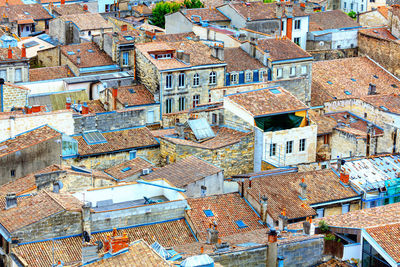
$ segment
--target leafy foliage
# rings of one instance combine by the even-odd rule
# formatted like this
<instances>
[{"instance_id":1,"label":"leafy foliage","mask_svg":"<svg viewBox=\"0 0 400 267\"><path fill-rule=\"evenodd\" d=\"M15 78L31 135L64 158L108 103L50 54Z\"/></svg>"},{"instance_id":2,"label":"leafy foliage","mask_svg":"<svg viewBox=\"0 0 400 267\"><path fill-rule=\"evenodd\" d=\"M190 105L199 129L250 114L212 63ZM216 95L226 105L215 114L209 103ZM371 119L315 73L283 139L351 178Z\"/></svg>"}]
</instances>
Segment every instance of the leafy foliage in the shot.
<instances>
[{"instance_id":1,"label":"leafy foliage","mask_svg":"<svg viewBox=\"0 0 400 267\"><path fill-rule=\"evenodd\" d=\"M152 11L152 16L151 23L156 26L164 28L165 26L165 15L176 12L180 9L180 5L179 3L171 2L158 2Z\"/></svg>"},{"instance_id":2,"label":"leafy foliage","mask_svg":"<svg viewBox=\"0 0 400 267\"><path fill-rule=\"evenodd\" d=\"M264 3L270 3L275 2L275 0L263 0Z\"/></svg>"},{"instance_id":3,"label":"leafy foliage","mask_svg":"<svg viewBox=\"0 0 400 267\"><path fill-rule=\"evenodd\" d=\"M325 233L325 232L329 231L329 227L327 223L323 220L322 219L319 223L319 228L321 231L321 232Z\"/></svg>"},{"instance_id":4,"label":"leafy foliage","mask_svg":"<svg viewBox=\"0 0 400 267\"><path fill-rule=\"evenodd\" d=\"M184 6L189 9L198 8L203 8L204 6L204 4L199 0L184 0L183 6Z\"/></svg>"},{"instance_id":5,"label":"leafy foliage","mask_svg":"<svg viewBox=\"0 0 400 267\"><path fill-rule=\"evenodd\" d=\"M347 13L349 17L353 18L351 19L356 19L357 15L357 13L353 11L349 11L351 12Z\"/></svg>"},{"instance_id":6,"label":"leafy foliage","mask_svg":"<svg viewBox=\"0 0 400 267\"><path fill-rule=\"evenodd\" d=\"M336 238L334 234L330 233L328 234L323 238L327 241L334 240L336 239Z\"/></svg>"}]
</instances>

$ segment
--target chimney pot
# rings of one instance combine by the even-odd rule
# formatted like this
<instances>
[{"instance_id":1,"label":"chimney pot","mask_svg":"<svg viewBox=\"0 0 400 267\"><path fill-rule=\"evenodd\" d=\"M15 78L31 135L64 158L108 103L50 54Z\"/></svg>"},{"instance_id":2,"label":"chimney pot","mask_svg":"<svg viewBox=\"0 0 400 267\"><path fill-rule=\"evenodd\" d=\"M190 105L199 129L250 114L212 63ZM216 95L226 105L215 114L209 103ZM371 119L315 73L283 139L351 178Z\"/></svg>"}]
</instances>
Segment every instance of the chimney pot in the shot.
<instances>
[{"instance_id":1,"label":"chimney pot","mask_svg":"<svg viewBox=\"0 0 400 267\"><path fill-rule=\"evenodd\" d=\"M12 50L10 45L8 48L8 59L12 59Z\"/></svg>"},{"instance_id":2,"label":"chimney pot","mask_svg":"<svg viewBox=\"0 0 400 267\"><path fill-rule=\"evenodd\" d=\"M5 199L6 197L6 209L8 209L12 208L17 207L17 197L15 193L7 193Z\"/></svg>"},{"instance_id":3,"label":"chimney pot","mask_svg":"<svg viewBox=\"0 0 400 267\"><path fill-rule=\"evenodd\" d=\"M276 16L277 18L281 18L283 14L283 4L280 2L276 2Z\"/></svg>"},{"instance_id":4,"label":"chimney pot","mask_svg":"<svg viewBox=\"0 0 400 267\"><path fill-rule=\"evenodd\" d=\"M89 108L87 102L84 102L82 108L82 114L88 114L89 112Z\"/></svg>"},{"instance_id":5,"label":"chimney pot","mask_svg":"<svg viewBox=\"0 0 400 267\"><path fill-rule=\"evenodd\" d=\"M21 55L22 58L26 58L26 49L25 44L22 44Z\"/></svg>"},{"instance_id":6,"label":"chimney pot","mask_svg":"<svg viewBox=\"0 0 400 267\"><path fill-rule=\"evenodd\" d=\"M80 65L81 63L81 57L79 56L77 56L77 65Z\"/></svg>"}]
</instances>

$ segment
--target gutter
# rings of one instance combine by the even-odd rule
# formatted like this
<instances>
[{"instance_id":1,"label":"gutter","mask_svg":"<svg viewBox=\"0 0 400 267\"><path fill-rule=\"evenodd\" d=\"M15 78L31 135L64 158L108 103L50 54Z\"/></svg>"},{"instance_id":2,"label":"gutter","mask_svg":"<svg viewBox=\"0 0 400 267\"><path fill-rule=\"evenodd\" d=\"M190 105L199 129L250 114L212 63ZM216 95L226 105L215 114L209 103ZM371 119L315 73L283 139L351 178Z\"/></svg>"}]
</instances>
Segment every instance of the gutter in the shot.
<instances>
[{"instance_id":1,"label":"gutter","mask_svg":"<svg viewBox=\"0 0 400 267\"><path fill-rule=\"evenodd\" d=\"M331 201L327 202L322 202L308 205L313 208L314 208L318 207L323 206L334 204L346 202L356 200L360 200L362 199L362 195L358 195L358 196L336 200Z\"/></svg>"},{"instance_id":2,"label":"gutter","mask_svg":"<svg viewBox=\"0 0 400 267\"><path fill-rule=\"evenodd\" d=\"M181 192L186 192L186 190L184 189L179 188L175 187L168 186L156 184L149 182L147 182L143 180L138 180L135 182L142 184L158 187L162 188L176 191Z\"/></svg>"}]
</instances>

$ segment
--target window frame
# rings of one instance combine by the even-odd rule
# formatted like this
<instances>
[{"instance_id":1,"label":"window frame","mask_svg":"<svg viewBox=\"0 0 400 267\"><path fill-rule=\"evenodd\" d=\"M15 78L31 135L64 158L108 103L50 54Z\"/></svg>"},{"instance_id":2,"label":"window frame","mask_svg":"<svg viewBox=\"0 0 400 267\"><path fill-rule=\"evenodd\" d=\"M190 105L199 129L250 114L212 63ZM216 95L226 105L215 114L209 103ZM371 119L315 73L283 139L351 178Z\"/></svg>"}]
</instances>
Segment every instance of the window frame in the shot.
<instances>
[{"instance_id":1,"label":"window frame","mask_svg":"<svg viewBox=\"0 0 400 267\"><path fill-rule=\"evenodd\" d=\"M193 86L196 87L200 85L200 75L197 73L195 73L193 77Z\"/></svg>"},{"instance_id":2,"label":"window frame","mask_svg":"<svg viewBox=\"0 0 400 267\"><path fill-rule=\"evenodd\" d=\"M297 76L296 75L296 68L297 67L294 66L290 67L289 74L291 77ZM294 73L292 73L292 70L294 70Z\"/></svg>"},{"instance_id":3,"label":"window frame","mask_svg":"<svg viewBox=\"0 0 400 267\"><path fill-rule=\"evenodd\" d=\"M209 84L212 85L216 85L217 83L217 75L215 71L211 71L209 75Z\"/></svg>"},{"instance_id":4,"label":"window frame","mask_svg":"<svg viewBox=\"0 0 400 267\"><path fill-rule=\"evenodd\" d=\"M14 81L17 82L22 82L23 78L22 77L22 68L15 68L14 71ZM18 75L17 77L18 70L20 73L19 80L17 80Z\"/></svg>"},{"instance_id":5,"label":"window frame","mask_svg":"<svg viewBox=\"0 0 400 267\"><path fill-rule=\"evenodd\" d=\"M173 79L173 75L170 73L166 75L165 84L165 89L171 89L173 88L172 83Z\"/></svg>"},{"instance_id":6,"label":"window frame","mask_svg":"<svg viewBox=\"0 0 400 267\"><path fill-rule=\"evenodd\" d=\"M178 88L185 88L186 82L185 84L185 80L186 76L185 73L182 72L178 74Z\"/></svg>"},{"instance_id":7,"label":"window frame","mask_svg":"<svg viewBox=\"0 0 400 267\"><path fill-rule=\"evenodd\" d=\"M294 29L297 30L301 30L301 19L296 19L294 22Z\"/></svg>"},{"instance_id":8,"label":"window frame","mask_svg":"<svg viewBox=\"0 0 400 267\"><path fill-rule=\"evenodd\" d=\"M192 99L193 99L192 105L193 103L193 108L198 107L196 106L200 104L200 95L198 94L194 95L193 95Z\"/></svg>"},{"instance_id":9,"label":"window frame","mask_svg":"<svg viewBox=\"0 0 400 267\"><path fill-rule=\"evenodd\" d=\"M122 61L122 65L125 66L129 66L129 52L125 51L123 52Z\"/></svg>"},{"instance_id":10,"label":"window frame","mask_svg":"<svg viewBox=\"0 0 400 267\"><path fill-rule=\"evenodd\" d=\"M245 82L252 82L253 80L253 73L250 71L246 71L245 74ZM248 74L249 76L251 78L248 78Z\"/></svg>"},{"instance_id":11,"label":"window frame","mask_svg":"<svg viewBox=\"0 0 400 267\"><path fill-rule=\"evenodd\" d=\"M301 68L301 75L303 75L307 74L308 67L306 65L302 65Z\"/></svg>"},{"instance_id":12,"label":"window frame","mask_svg":"<svg viewBox=\"0 0 400 267\"><path fill-rule=\"evenodd\" d=\"M307 139L303 138L299 140L299 152L304 152L306 147L306 140Z\"/></svg>"},{"instance_id":13,"label":"window frame","mask_svg":"<svg viewBox=\"0 0 400 267\"><path fill-rule=\"evenodd\" d=\"M294 141L292 140L288 141L287 140L285 150L286 154L292 154L293 152L293 147Z\"/></svg>"},{"instance_id":14,"label":"window frame","mask_svg":"<svg viewBox=\"0 0 400 267\"><path fill-rule=\"evenodd\" d=\"M276 71L277 75L276 77L279 79L279 78L283 78L283 68L277 68L277 73Z\"/></svg>"},{"instance_id":15,"label":"window frame","mask_svg":"<svg viewBox=\"0 0 400 267\"><path fill-rule=\"evenodd\" d=\"M301 42L300 44L301 40L301 37L295 37L293 40L293 42L299 46L300 46Z\"/></svg>"},{"instance_id":16,"label":"window frame","mask_svg":"<svg viewBox=\"0 0 400 267\"><path fill-rule=\"evenodd\" d=\"M165 100L165 113L172 113L173 111L173 99L171 98L169 98Z\"/></svg>"},{"instance_id":17,"label":"window frame","mask_svg":"<svg viewBox=\"0 0 400 267\"><path fill-rule=\"evenodd\" d=\"M230 76L230 83L233 84L237 84L239 83L239 79L238 75L239 77L238 73L231 73Z\"/></svg>"},{"instance_id":18,"label":"window frame","mask_svg":"<svg viewBox=\"0 0 400 267\"><path fill-rule=\"evenodd\" d=\"M269 152L270 157L276 156L276 143L270 143L270 154Z\"/></svg>"},{"instance_id":19,"label":"window frame","mask_svg":"<svg viewBox=\"0 0 400 267\"><path fill-rule=\"evenodd\" d=\"M182 111L186 109L186 97L180 96L182 97L179 97L178 111Z\"/></svg>"}]
</instances>

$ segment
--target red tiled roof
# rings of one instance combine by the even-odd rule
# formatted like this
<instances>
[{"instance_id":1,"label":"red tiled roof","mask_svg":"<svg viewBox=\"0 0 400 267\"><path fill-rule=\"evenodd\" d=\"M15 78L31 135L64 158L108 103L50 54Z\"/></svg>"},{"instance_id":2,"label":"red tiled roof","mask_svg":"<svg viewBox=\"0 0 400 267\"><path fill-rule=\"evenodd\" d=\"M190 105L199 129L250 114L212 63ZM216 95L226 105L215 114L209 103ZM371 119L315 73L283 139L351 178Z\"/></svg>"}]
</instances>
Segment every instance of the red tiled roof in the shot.
<instances>
[{"instance_id":1,"label":"red tiled roof","mask_svg":"<svg viewBox=\"0 0 400 267\"><path fill-rule=\"evenodd\" d=\"M118 87L118 91L117 100L123 105L135 106L140 105L151 104L155 103L153 94L147 89L142 85L136 85L134 86L128 86Z\"/></svg>"},{"instance_id":2,"label":"red tiled roof","mask_svg":"<svg viewBox=\"0 0 400 267\"><path fill-rule=\"evenodd\" d=\"M377 11L381 14L387 19L388 19L388 7L386 6L378 6L377 9Z\"/></svg>"},{"instance_id":3,"label":"red tiled roof","mask_svg":"<svg viewBox=\"0 0 400 267\"><path fill-rule=\"evenodd\" d=\"M90 145L89 146L82 136L73 136L78 142L78 154L81 156L96 154L109 153L122 150L129 149L145 147L150 146L154 146L158 145L158 143L153 136L149 130L145 126L140 128L135 128L131 129L114 131L102 133L107 142L105 143Z\"/></svg>"},{"instance_id":4,"label":"red tiled roof","mask_svg":"<svg viewBox=\"0 0 400 267\"><path fill-rule=\"evenodd\" d=\"M178 187L184 187L199 180L203 178L223 171L223 170L205 161L194 156L190 156L184 159L180 160L176 162L157 169L142 178L146 180L152 180L161 178L166 179L174 185Z\"/></svg>"},{"instance_id":5,"label":"red tiled roof","mask_svg":"<svg viewBox=\"0 0 400 267\"><path fill-rule=\"evenodd\" d=\"M89 109L89 114L92 113L97 113L106 112L106 108L105 110L104 106L101 101L97 99L98 100L91 100L87 102Z\"/></svg>"},{"instance_id":6,"label":"red tiled roof","mask_svg":"<svg viewBox=\"0 0 400 267\"><path fill-rule=\"evenodd\" d=\"M371 95L362 97L362 100L368 103L381 110L390 112L400 114L400 95L396 94L390 94L386 95Z\"/></svg>"},{"instance_id":7,"label":"red tiled roof","mask_svg":"<svg viewBox=\"0 0 400 267\"><path fill-rule=\"evenodd\" d=\"M59 17L65 21L69 21L73 22L80 31L96 30L105 29L112 29L112 25L102 16L98 13L94 13L84 12L86 13L78 14L72 14Z\"/></svg>"},{"instance_id":8,"label":"red tiled roof","mask_svg":"<svg viewBox=\"0 0 400 267\"><path fill-rule=\"evenodd\" d=\"M26 58L21 58L21 49L18 47L13 47L11 48L12 52L12 59L9 59L8 56L8 48L0 48L0 61L18 60L27 61L29 60Z\"/></svg>"},{"instance_id":9,"label":"red tiled roof","mask_svg":"<svg viewBox=\"0 0 400 267\"><path fill-rule=\"evenodd\" d=\"M6 6L7 4L10 5L24 5L24 2L21 0L0 0L0 6Z\"/></svg>"},{"instance_id":10,"label":"red tiled roof","mask_svg":"<svg viewBox=\"0 0 400 267\"><path fill-rule=\"evenodd\" d=\"M286 60L304 58L309 58L313 56L304 50L299 46L290 40L286 38L280 39L271 38L269 39L259 39L257 42L257 48L263 51L269 51L270 59L273 61Z\"/></svg>"},{"instance_id":11,"label":"red tiled roof","mask_svg":"<svg viewBox=\"0 0 400 267\"><path fill-rule=\"evenodd\" d=\"M166 42L176 42L190 40L190 38L193 39L197 36L192 32L188 32L189 33L166 34L158 35L155 35L155 41Z\"/></svg>"},{"instance_id":12,"label":"red tiled roof","mask_svg":"<svg viewBox=\"0 0 400 267\"><path fill-rule=\"evenodd\" d=\"M279 113L292 112L300 110L307 110L308 108L306 105L286 90L280 87L275 87L271 88L266 88L233 94L226 97L251 114L252 116L271 115Z\"/></svg>"},{"instance_id":13,"label":"red tiled roof","mask_svg":"<svg viewBox=\"0 0 400 267\"><path fill-rule=\"evenodd\" d=\"M16 136L12 139L8 139L0 143L0 157L16 152L43 142L56 137L60 136L62 134L46 125L45 125L30 131L20 134Z\"/></svg>"},{"instance_id":14,"label":"red tiled roof","mask_svg":"<svg viewBox=\"0 0 400 267\"><path fill-rule=\"evenodd\" d=\"M16 21L32 19L35 21L40 20L49 20L53 18L41 4L24 4L22 5L9 5L8 7L4 6L0 6L0 14L4 14L9 20L11 22L16 22Z\"/></svg>"},{"instance_id":15,"label":"red tiled roof","mask_svg":"<svg viewBox=\"0 0 400 267\"><path fill-rule=\"evenodd\" d=\"M103 171L107 173L115 178L120 180L124 179L141 172L144 169L152 168L153 164L139 157L134 159L133 159L112 167ZM122 172L122 170L127 168L131 168L129 170Z\"/></svg>"},{"instance_id":16,"label":"red tiled roof","mask_svg":"<svg viewBox=\"0 0 400 267\"><path fill-rule=\"evenodd\" d=\"M312 87L311 102L312 106L319 106L330 100L337 99L359 98L368 95L369 83L375 84L377 94L390 94L399 92L400 83L397 79L366 57L353 57L349 58L314 62L312 69ZM351 93L349 96L345 91Z\"/></svg>"},{"instance_id":17,"label":"red tiled roof","mask_svg":"<svg viewBox=\"0 0 400 267\"><path fill-rule=\"evenodd\" d=\"M225 48L224 51L224 60L227 64L226 70L227 72L238 71L253 70L257 70L262 68L266 68L265 66L261 64L261 62L251 56L240 48L239 47L237 48Z\"/></svg>"},{"instance_id":18,"label":"red tiled roof","mask_svg":"<svg viewBox=\"0 0 400 267\"><path fill-rule=\"evenodd\" d=\"M10 233L18 230L26 226L37 222L45 218L65 210L80 212L82 204L77 198L69 194L59 194L48 192L44 190L34 196L18 198L18 202L17 207L0 210L0 224Z\"/></svg>"},{"instance_id":19,"label":"red tiled roof","mask_svg":"<svg viewBox=\"0 0 400 267\"><path fill-rule=\"evenodd\" d=\"M317 135L320 135L332 133L333 129L337 124L337 121L327 116L320 115L317 111L313 110L309 110L308 114L311 120L317 124Z\"/></svg>"},{"instance_id":20,"label":"red tiled roof","mask_svg":"<svg viewBox=\"0 0 400 267\"><path fill-rule=\"evenodd\" d=\"M239 233L247 232L258 229L264 228L266 227L259 223L260 218L257 215L252 209L238 193L231 193L229 194L218 195L207 197L188 199L188 203L191 209L187 211L187 215L193 226L193 229L199 240L206 240L207 234L207 230L209 227L210 223L216 222L219 236L223 237ZM239 228L235 221L242 220L248 227ZM205 215L204 210L211 210L214 216L208 217Z\"/></svg>"},{"instance_id":21,"label":"red tiled roof","mask_svg":"<svg viewBox=\"0 0 400 267\"><path fill-rule=\"evenodd\" d=\"M214 22L223 21L229 21L230 19L224 15L219 11L217 9L207 8L198 8L194 9L188 9L181 11L180 12L184 14L186 18L188 18L191 22L192 20L192 16L200 16L202 21ZM193 18L195 22L199 22L199 18L195 17L193 17Z\"/></svg>"},{"instance_id":22,"label":"red tiled roof","mask_svg":"<svg viewBox=\"0 0 400 267\"><path fill-rule=\"evenodd\" d=\"M84 11L83 6L77 3L71 3L71 4L56 6L53 7L53 11L60 15L60 16L76 14L82 14L87 12L88 11ZM44 0L40 0L42 1ZM72 1L74 0L70 0Z\"/></svg>"},{"instance_id":23,"label":"red tiled roof","mask_svg":"<svg viewBox=\"0 0 400 267\"><path fill-rule=\"evenodd\" d=\"M38 68L31 68L29 71L29 81L35 81L48 80L65 78L69 77L73 77L75 76L67 65L63 65L65 66L48 67Z\"/></svg>"},{"instance_id":24,"label":"red tiled roof","mask_svg":"<svg viewBox=\"0 0 400 267\"><path fill-rule=\"evenodd\" d=\"M388 224L380 226L365 229L368 233L389 255L396 263L400 263L400 223L393 224Z\"/></svg>"},{"instance_id":25,"label":"red tiled roof","mask_svg":"<svg viewBox=\"0 0 400 267\"><path fill-rule=\"evenodd\" d=\"M365 35L383 39L393 40L397 40L398 39L394 36L392 34L387 28L383 27L384 28L375 28L363 29L359 30L359 32L361 35Z\"/></svg>"},{"instance_id":26,"label":"red tiled roof","mask_svg":"<svg viewBox=\"0 0 400 267\"><path fill-rule=\"evenodd\" d=\"M56 240L56 242L48 241L26 244L12 248L12 252L29 264L29 266L34 267L51 266L53 262L53 251L55 259L63 261L65 265L70 265L80 263L82 259L82 237L79 236ZM170 247L183 244L195 242L196 241L184 219L130 228L122 230L118 230L118 235L122 235L123 232L126 232L130 240L144 239L147 243L151 244L156 241L165 247ZM104 241L111 232L100 233L92 234L92 242L99 240ZM100 253L104 251L101 249Z\"/></svg>"},{"instance_id":27,"label":"red tiled roof","mask_svg":"<svg viewBox=\"0 0 400 267\"><path fill-rule=\"evenodd\" d=\"M359 27L360 25L341 10L330 10L332 11L319 12L311 13L309 17L310 27L309 31L318 31L330 29L337 29L346 28Z\"/></svg>"},{"instance_id":28,"label":"red tiled roof","mask_svg":"<svg viewBox=\"0 0 400 267\"><path fill-rule=\"evenodd\" d=\"M110 57L103 51L99 49L97 45L93 43L87 42L88 43L74 44L61 46L61 51L63 55L69 59L72 63L80 68L93 67L100 66L113 65L114 63ZM78 66L77 62L77 58L79 55L81 59L81 62ZM77 51L80 50L80 52Z\"/></svg>"}]
</instances>

